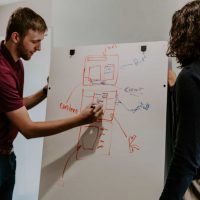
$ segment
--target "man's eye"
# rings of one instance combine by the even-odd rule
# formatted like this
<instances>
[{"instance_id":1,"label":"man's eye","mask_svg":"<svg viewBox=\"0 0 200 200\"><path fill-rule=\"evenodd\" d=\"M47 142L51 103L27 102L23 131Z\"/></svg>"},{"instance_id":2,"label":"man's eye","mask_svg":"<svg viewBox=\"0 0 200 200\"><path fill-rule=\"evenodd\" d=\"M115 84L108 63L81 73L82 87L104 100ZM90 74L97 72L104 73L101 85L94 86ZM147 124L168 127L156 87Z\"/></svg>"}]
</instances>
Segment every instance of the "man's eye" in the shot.
<instances>
[{"instance_id":1,"label":"man's eye","mask_svg":"<svg viewBox=\"0 0 200 200\"><path fill-rule=\"evenodd\" d=\"M33 44L37 44L37 41L32 41Z\"/></svg>"}]
</instances>

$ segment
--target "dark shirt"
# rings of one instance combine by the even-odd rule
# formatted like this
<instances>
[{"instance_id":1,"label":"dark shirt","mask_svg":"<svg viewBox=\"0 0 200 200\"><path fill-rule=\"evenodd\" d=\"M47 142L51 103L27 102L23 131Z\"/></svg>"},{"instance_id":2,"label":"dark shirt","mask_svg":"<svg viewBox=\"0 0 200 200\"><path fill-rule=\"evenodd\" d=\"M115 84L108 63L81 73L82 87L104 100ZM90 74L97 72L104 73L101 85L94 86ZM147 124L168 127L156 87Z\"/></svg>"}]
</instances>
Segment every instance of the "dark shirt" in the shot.
<instances>
[{"instance_id":1,"label":"dark shirt","mask_svg":"<svg viewBox=\"0 0 200 200\"><path fill-rule=\"evenodd\" d=\"M165 148L166 146L165 163L165 180L168 173L169 168L173 153L175 141L174 122L174 111L175 113L174 106L174 86L169 86L168 84L167 97L167 109L166 132L166 141Z\"/></svg>"},{"instance_id":2,"label":"dark shirt","mask_svg":"<svg viewBox=\"0 0 200 200\"><path fill-rule=\"evenodd\" d=\"M23 65L21 59L16 62L15 62L10 53L4 44L2 40L0 47L0 149L11 149L13 141L17 135L18 129L10 122L6 116L5 112L13 111L22 107L23 105L23 96L24 74L24 70Z\"/></svg>"},{"instance_id":3,"label":"dark shirt","mask_svg":"<svg viewBox=\"0 0 200 200\"><path fill-rule=\"evenodd\" d=\"M174 130L176 137L175 147L165 186L162 194L159 200L182 200L184 194L187 189L191 183L193 179L199 178L200 166L200 61L196 61L191 64L183 68L178 77L174 89L175 104L174 107L175 108L174 115Z\"/></svg>"}]
</instances>

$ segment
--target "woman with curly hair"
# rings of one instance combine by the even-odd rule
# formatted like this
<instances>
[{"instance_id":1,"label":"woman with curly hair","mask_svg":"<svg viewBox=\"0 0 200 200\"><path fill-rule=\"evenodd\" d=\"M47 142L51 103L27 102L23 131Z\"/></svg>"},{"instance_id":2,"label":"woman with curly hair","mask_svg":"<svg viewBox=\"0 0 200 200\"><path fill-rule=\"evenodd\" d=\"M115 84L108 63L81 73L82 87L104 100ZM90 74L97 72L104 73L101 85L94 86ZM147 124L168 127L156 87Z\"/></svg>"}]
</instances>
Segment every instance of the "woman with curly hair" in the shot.
<instances>
[{"instance_id":1,"label":"woman with curly hair","mask_svg":"<svg viewBox=\"0 0 200 200\"><path fill-rule=\"evenodd\" d=\"M174 151L165 185L161 195L160 200L182 200L187 189L191 184L193 180L200 178L200 0L196 0L186 4L184 7L174 13L172 20L172 26L170 32L170 36L169 47L167 53L168 56L176 58L182 69L177 78L174 88L174 101L175 105L174 118L174 132L176 136Z\"/></svg>"}]
</instances>

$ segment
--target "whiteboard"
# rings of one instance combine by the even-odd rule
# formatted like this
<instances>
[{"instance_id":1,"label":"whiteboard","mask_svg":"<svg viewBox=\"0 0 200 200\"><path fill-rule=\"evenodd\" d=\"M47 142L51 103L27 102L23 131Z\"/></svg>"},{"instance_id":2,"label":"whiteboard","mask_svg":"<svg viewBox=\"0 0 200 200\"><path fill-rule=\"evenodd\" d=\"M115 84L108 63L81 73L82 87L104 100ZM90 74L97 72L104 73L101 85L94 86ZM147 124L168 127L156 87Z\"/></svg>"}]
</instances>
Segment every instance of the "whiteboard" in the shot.
<instances>
[{"instance_id":1,"label":"whiteboard","mask_svg":"<svg viewBox=\"0 0 200 200\"><path fill-rule=\"evenodd\" d=\"M74 116L78 114L87 105L92 102L99 102L103 104L104 115L97 122L87 125L79 127L57 135L44 138L42 165L39 196L39 200L95 200L119 200L123 199L130 200L134 199L143 200L145 199L152 200L158 199L163 187L164 177L165 139L167 89L167 76L168 60L165 54L167 49L167 42L155 42L119 44L112 44L93 46L86 46L73 49L59 48L54 48L53 53L50 71L50 77L49 90L47 102L47 120L51 120Z\"/></svg>"}]
</instances>

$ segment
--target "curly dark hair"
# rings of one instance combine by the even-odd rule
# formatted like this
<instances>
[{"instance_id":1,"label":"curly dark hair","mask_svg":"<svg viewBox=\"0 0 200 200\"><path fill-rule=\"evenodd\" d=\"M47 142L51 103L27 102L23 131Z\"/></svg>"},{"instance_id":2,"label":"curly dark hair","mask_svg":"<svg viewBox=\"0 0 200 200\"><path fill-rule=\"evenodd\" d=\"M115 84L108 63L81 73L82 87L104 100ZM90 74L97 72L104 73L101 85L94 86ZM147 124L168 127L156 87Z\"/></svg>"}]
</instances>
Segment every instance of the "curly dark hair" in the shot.
<instances>
[{"instance_id":1,"label":"curly dark hair","mask_svg":"<svg viewBox=\"0 0 200 200\"><path fill-rule=\"evenodd\" d=\"M176 57L177 61L182 65L179 67L183 67L200 58L200 0L196 0L186 4L186 5L179 10L175 12L172 18L172 24L170 32L170 36L169 45L167 52L167 56L174 57Z\"/></svg>"}]
</instances>

